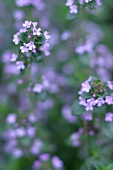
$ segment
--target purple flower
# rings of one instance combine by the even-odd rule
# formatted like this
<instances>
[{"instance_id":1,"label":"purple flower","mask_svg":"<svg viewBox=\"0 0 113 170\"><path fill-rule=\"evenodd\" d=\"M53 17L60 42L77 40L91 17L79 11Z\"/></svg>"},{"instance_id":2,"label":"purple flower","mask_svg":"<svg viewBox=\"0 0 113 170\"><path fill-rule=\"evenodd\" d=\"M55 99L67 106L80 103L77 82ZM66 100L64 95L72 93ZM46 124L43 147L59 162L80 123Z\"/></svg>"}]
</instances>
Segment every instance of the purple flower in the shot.
<instances>
[{"instance_id":1,"label":"purple flower","mask_svg":"<svg viewBox=\"0 0 113 170\"><path fill-rule=\"evenodd\" d=\"M25 136L26 134L25 128L24 127L20 127L15 130L17 138L18 137L20 137L20 138Z\"/></svg>"},{"instance_id":2,"label":"purple flower","mask_svg":"<svg viewBox=\"0 0 113 170\"><path fill-rule=\"evenodd\" d=\"M108 86L112 91L113 89L113 82L108 81Z\"/></svg>"},{"instance_id":3,"label":"purple flower","mask_svg":"<svg viewBox=\"0 0 113 170\"><path fill-rule=\"evenodd\" d=\"M81 105L86 106L86 99L85 99L80 96L79 99L80 100L79 103Z\"/></svg>"},{"instance_id":4,"label":"purple flower","mask_svg":"<svg viewBox=\"0 0 113 170\"><path fill-rule=\"evenodd\" d=\"M21 33L17 32L19 33L14 34L13 39L13 41L16 45L19 44L20 40L19 41L18 35Z\"/></svg>"},{"instance_id":5,"label":"purple flower","mask_svg":"<svg viewBox=\"0 0 113 170\"><path fill-rule=\"evenodd\" d=\"M52 163L53 167L54 167L58 170L62 168L63 166L63 162L56 156L55 156L51 159Z\"/></svg>"},{"instance_id":6,"label":"purple flower","mask_svg":"<svg viewBox=\"0 0 113 170\"><path fill-rule=\"evenodd\" d=\"M104 98L97 98L99 99L95 100L95 104L96 104L100 107L106 102L102 99Z\"/></svg>"},{"instance_id":7,"label":"purple flower","mask_svg":"<svg viewBox=\"0 0 113 170\"><path fill-rule=\"evenodd\" d=\"M15 148L13 152L13 156L17 158L19 158L23 156L23 151L19 148Z\"/></svg>"},{"instance_id":8,"label":"purple flower","mask_svg":"<svg viewBox=\"0 0 113 170\"><path fill-rule=\"evenodd\" d=\"M105 102L109 105L113 104L113 97L111 96L106 96Z\"/></svg>"},{"instance_id":9,"label":"purple flower","mask_svg":"<svg viewBox=\"0 0 113 170\"><path fill-rule=\"evenodd\" d=\"M6 122L9 124L14 124L16 122L16 118L17 118L16 114L12 113L13 114L9 114L6 119Z\"/></svg>"},{"instance_id":10,"label":"purple flower","mask_svg":"<svg viewBox=\"0 0 113 170\"><path fill-rule=\"evenodd\" d=\"M93 106L89 103L87 103L86 106L85 110L87 111L92 110L93 110Z\"/></svg>"},{"instance_id":11,"label":"purple flower","mask_svg":"<svg viewBox=\"0 0 113 170\"><path fill-rule=\"evenodd\" d=\"M80 146L80 137L81 135L79 131L78 132L72 133L70 137L70 139L72 143L73 146L76 147Z\"/></svg>"},{"instance_id":12,"label":"purple flower","mask_svg":"<svg viewBox=\"0 0 113 170\"><path fill-rule=\"evenodd\" d=\"M82 5L84 2L84 0L79 0L79 3Z\"/></svg>"},{"instance_id":13,"label":"purple flower","mask_svg":"<svg viewBox=\"0 0 113 170\"><path fill-rule=\"evenodd\" d=\"M36 45L35 47L34 42L31 41L27 44L25 44L26 48L27 46L29 50L31 50L36 49Z\"/></svg>"},{"instance_id":14,"label":"purple flower","mask_svg":"<svg viewBox=\"0 0 113 170\"><path fill-rule=\"evenodd\" d=\"M93 105L95 105L95 102L93 98L89 99L88 98L86 105L85 111L86 109L86 111L93 110Z\"/></svg>"},{"instance_id":15,"label":"purple flower","mask_svg":"<svg viewBox=\"0 0 113 170\"><path fill-rule=\"evenodd\" d=\"M41 93L43 89L43 85L39 84L35 84L34 89L33 87L33 92L37 93Z\"/></svg>"},{"instance_id":16,"label":"purple flower","mask_svg":"<svg viewBox=\"0 0 113 170\"><path fill-rule=\"evenodd\" d=\"M71 35L70 31L66 30L62 33L61 38L63 41L67 40L70 36Z\"/></svg>"},{"instance_id":17,"label":"purple flower","mask_svg":"<svg viewBox=\"0 0 113 170\"><path fill-rule=\"evenodd\" d=\"M15 62L18 57L18 55L14 53L11 55L11 57L10 61L13 62Z\"/></svg>"},{"instance_id":18,"label":"purple flower","mask_svg":"<svg viewBox=\"0 0 113 170\"><path fill-rule=\"evenodd\" d=\"M41 34L41 28L36 29L38 28L33 28L33 35L37 35L40 36Z\"/></svg>"},{"instance_id":19,"label":"purple flower","mask_svg":"<svg viewBox=\"0 0 113 170\"><path fill-rule=\"evenodd\" d=\"M24 46L20 46L20 49L22 53L25 53L29 51L29 50L24 42Z\"/></svg>"},{"instance_id":20,"label":"purple flower","mask_svg":"<svg viewBox=\"0 0 113 170\"><path fill-rule=\"evenodd\" d=\"M23 23L23 27L28 28L30 28L32 23L31 21L26 21Z\"/></svg>"},{"instance_id":21,"label":"purple flower","mask_svg":"<svg viewBox=\"0 0 113 170\"><path fill-rule=\"evenodd\" d=\"M43 144L41 140L40 139L36 139L31 148L30 149L31 153L34 155L35 155L39 154L43 146Z\"/></svg>"},{"instance_id":22,"label":"purple flower","mask_svg":"<svg viewBox=\"0 0 113 170\"><path fill-rule=\"evenodd\" d=\"M110 113L110 112L106 114L105 119L106 122L112 122L113 120L113 113Z\"/></svg>"},{"instance_id":23,"label":"purple flower","mask_svg":"<svg viewBox=\"0 0 113 170\"><path fill-rule=\"evenodd\" d=\"M41 11L45 9L45 2L44 4L43 0L32 0L31 3L37 10Z\"/></svg>"},{"instance_id":24,"label":"purple flower","mask_svg":"<svg viewBox=\"0 0 113 170\"><path fill-rule=\"evenodd\" d=\"M27 6L31 4L31 0L16 0L16 5L21 7L22 6Z\"/></svg>"},{"instance_id":25,"label":"purple flower","mask_svg":"<svg viewBox=\"0 0 113 170\"><path fill-rule=\"evenodd\" d=\"M66 4L64 5L68 6L72 6L74 4L74 0L67 0Z\"/></svg>"},{"instance_id":26,"label":"purple flower","mask_svg":"<svg viewBox=\"0 0 113 170\"><path fill-rule=\"evenodd\" d=\"M102 4L101 0L96 0L96 4L99 6L103 5Z\"/></svg>"},{"instance_id":27,"label":"purple flower","mask_svg":"<svg viewBox=\"0 0 113 170\"><path fill-rule=\"evenodd\" d=\"M91 88L90 84L89 86L89 81L88 80L81 84L82 86L81 90L85 92L89 92Z\"/></svg>"},{"instance_id":28,"label":"purple flower","mask_svg":"<svg viewBox=\"0 0 113 170\"><path fill-rule=\"evenodd\" d=\"M32 113L28 115L28 119L31 123L35 123L37 121L37 117Z\"/></svg>"},{"instance_id":29,"label":"purple flower","mask_svg":"<svg viewBox=\"0 0 113 170\"><path fill-rule=\"evenodd\" d=\"M40 47L40 50L44 52L45 56L51 55L50 54L50 53L48 49L49 48L49 44L50 43L46 42Z\"/></svg>"},{"instance_id":30,"label":"purple flower","mask_svg":"<svg viewBox=\"0 0 113 170\"><path fill-rule=\"evenodd\" d=\"M77 14L78 12L77 6L76 5L72 5L71 7L70 5L70 13L73 14Z\"/></svg>"},{"instance_id":31,"label":"purple flower","mask_svg":"<svg viewBox=\"0 0 113 170\"><path fill-rule=\"evenodd\" d=\"M83 116L84 119L90 121L94 120L93 119L92 113L90 112L86 112Z\"/></svg>"},{"instance_id":32,"label":"purple flower","mask_svg":"<svg viewBox=\"0 0 113 170\"><path fill-rule=\"evenodd\" d=\"M41 166L41 162L38 160L36 160L33 164L33 169L38 170Z\"/></svg>"},{"instance_id":33,"label":"purple flower","mask_svg":"<svg viewBox=\"0 0 113 170\"><path fill-rule=\"evenodd\" d=\"M23 11L21 10L16 10L18 9L14 10L13 17L14 15L15 20L17 20L18 21L23 19L25 15Z\"/></svg>"},{"instance_id":34,"label":"purple flower","mask_svg":"<svg viewBox=\"0 0 113 170\"><path fill-rule=\"evenodd\" d=\"M34 137L36 132L36 129L33 127L28 127L27 129L27 133L29 137Z\"/></svg>"},{"instance_id":35,"label":"purple flower","mask_svg":"<svg viewBox=\"0 0 113 170\"><path fill-rule=\"evenodd\" d=\"M46 153L44 153L40 155L39 158L41 161L46 161L50 160L50 155Z\"/></svg>"},{"instance_id":36,"label":"purple flower","mask_svg":"<svg viewBox=\"0 0 113 170\"><path fill-rule=\"evenodd\" d=\"M35 28L36 27L38 23L36 22L32 22L33 27Z\"/></svg>"},{"instance_id":37,"label":"purple flower","mask_svg":"<svg viewBox=\"0 0 113 170\"><path fill-rule=\"evenodd\" d=\"M88 3L93 0L85 0L86 3Z\"/></svg>"},{"instance_id":38,"label":"purple flower","mask_svg":"<svg viewBox=\"0 0 113 170\"><path fill-rule=\"evenodd\" d=\"M19 69L25 69L25 66L23 61L17 61L16 63L17 69L21 70Z\"/></svg>"},{"instance_id":39,"label":"purple flower","mask_svg":"<svg viewBox=\"0 0 113 170\"><path fill-rule=\"evenodd\" d=\"M49 32L45 31L44 33L44 37L48 40L52 37L51 36L50 37Z\"/></svg>"},{"instance_id":40,"label":"purple flower","mask_svg":"<svg viewBox=\"0 0 113 170\"><path fill-rule=\"evenodd\" d=\"M77 119L77 117L72 115L71 112L71 107L67 106L69 105L64 105L64 107L62 109L62 115L67 121L71 123L75 123Z\"/></svg>"}]
</instances>

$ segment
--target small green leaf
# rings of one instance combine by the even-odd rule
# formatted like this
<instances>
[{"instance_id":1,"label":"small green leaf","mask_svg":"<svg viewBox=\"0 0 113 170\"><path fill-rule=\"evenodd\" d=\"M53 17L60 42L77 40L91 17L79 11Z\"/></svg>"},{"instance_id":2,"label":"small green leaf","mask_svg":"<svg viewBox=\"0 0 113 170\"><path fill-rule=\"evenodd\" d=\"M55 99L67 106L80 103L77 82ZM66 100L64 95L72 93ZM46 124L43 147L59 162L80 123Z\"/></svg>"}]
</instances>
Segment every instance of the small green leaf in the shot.
<instances>
[{"instance_id":1,"label":"small green leaf","mask_svg":"<svg viewBox=\"0 0 113 170\"><path fill-rule=\"evenodd\" d=\"M91 10L95 9L95 0L90 1L88 4L87 2L87 7Z\"/></svg>"},{"instance_id":2,"label":"small green leaf","mask_svg":"<svg viewBox=\"0 0 113 170\"><path fill-rule=\"evenodd\" d=\"M27 37L27 34L23 32L19 34L18 37L22 42L25 42Z\"/></svg>"},{"instance_id":3,"label":"small green leaf","mask_svg":"<svg viewBox=\"0 0 113 170\"><path fill-rule=\"evenodd\" d=\"M97 96L101 98L104 98L106 96L106 92L102 92L104 93L96 93Z\"/></svg>"},{"instance_id":4,"label":"small green leaf","mask_svg":"<svg viewBox=\"0 0 113 170\"><path fill-rule=\"evenodd\" d=\"M95 112L95 113L99 114L103 114L104 113L106 109L106 105L102 105L101 107L95 106L94 110Z\"/></svg>"},{"instance_id":5,"label":"small green leaf","mask_svg":"<svg viewBox=\"0 0 113 170\"><path fill-rule=\"evenodd\" d=\"M81 94L81 98L82 97L87 99L92 97L92 94L90 93L84 92Z\"/></svg>"},{"instance_id":6,"label":"small green leaf","mask_svg":"<svg viewBox=\"0 0 113 170\"><path fill-rule=\"evenodd\" d=\"M113 170L113 164L111 164L107 166L106 170Z\"/></svg>"},{"instance_id":7,"label":"small green leaf","mask_svg":"<svg viewBox=\"0 0 113 170\"><path fill-rule=\"evenodd\" d=\"M79 104L78 99L77 102L76 100L72 106L72 114L76 116L83 114L85 110L84 111L84 107Z\"/></svg>"},{"instance_id":8,"label":"small green leaf","mask_svg":"<svg viewBox=\"0 0 113 170\"><path fill-rule=\"evenodd\" d=\"M40 101L45 101L47 97L47 92L45 91L40 92L42 93L36 93L36 99Z\"/></svg>"},{"instance_id":9,"label":"small green leaf","mask_svg":"<svg viewBox=\"0 0 113 170\"><path fill-rule=\"evenodd\" d=\"M109 96L113 93L113 89L112 91L111 89L107 87L106 90L107 88L107 95Z\"/></svg>"},{"instance_id":10,"label":"small green leaf","mask_svg":"<svg viewBox=\"0 0 113 170\"><path fill-rule=\"evenodd\" d=\"M102 127L102 131L105 136L110 139L113 139L113 123L112 122L110 123L104 123Z\"/></svg>"},{"instance_id":11,"label":"small green leaf","mask_svg":"<svg viewBox=\"0 0 113 170\"><path fill-rule=\"evenodd\" d=\"M89 57L88 53L85 53L79 57L80 62L86 66L89 66L90 60L90 55Z\"/></svg>"},{"instance_id":12,"label":"small green leaf","mask_svg":"<svg viewBox=\"0 0 113 170\"><path fill-rule=\"evenodd\" d=\"M77 14L73 14L67 13L66 19L69 20L77 19Z\"/></svg>"},{"instance_id":13,"label":"small green leaf","mask_svg":"<svg viewBox=\"0 0 113 170\"><path fill-rule=\"evenodd\" d=\"M37 52L35 53L33 53L33 57L35 62L39 62L38 63L42 61L43 57L41 54L42 53Z\"/></svg>"},{"instance_id":14,"label":"small green leaf","mask_svg":"<svg viewBox=\"0 0 113 170\"><path fill-rule=\"evenodd\" d=\"M36 44L40 44L41 45L45 43L45 41L44 37L40 37L40 38L37 42L36 40Z\"/></svg>"}]
</instances>

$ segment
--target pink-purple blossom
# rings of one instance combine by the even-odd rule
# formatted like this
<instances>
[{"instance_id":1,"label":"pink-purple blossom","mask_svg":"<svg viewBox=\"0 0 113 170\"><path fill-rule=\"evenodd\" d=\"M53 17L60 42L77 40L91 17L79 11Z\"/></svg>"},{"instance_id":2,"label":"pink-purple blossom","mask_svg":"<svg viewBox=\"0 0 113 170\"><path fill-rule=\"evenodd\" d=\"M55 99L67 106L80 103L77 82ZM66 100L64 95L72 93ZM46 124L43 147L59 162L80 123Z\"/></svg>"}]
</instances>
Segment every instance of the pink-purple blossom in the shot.
<instances>
[{"instance_id":1,"label":"pink-purple blossom","mask_svg":"<svg viewBox=\"0 0 113 170\"><path fill-rule=\"evenodd\" d=\"M103 98L97 98L99 99L95 100L95 105L96 103L98 107L101 107L105 102Z\"/></svg>"},{"instance_id":2,"label":"pink-purple blossom","mask_svg":"<svg viewBox=\"0 0 113 170\"><path fill-rule=\"evenodd\" d=\"M36 45L35 47L34 42L31 41L27 44L24 45L31 51L35 49L36 49ZM28 51L27 50L27 52L28 52Z\"/></svg>"},{"instance_id":3,"label":"pink-purple blossom","mask_svg":"<svg viewBox=\"0 0 113 170\"><path fill-rule=\"evenodd\" d=\"M18 70L23 69L21 70L25 69L25 66L23 61L17 61L16 63L17 69L20 69Z\"/></svg>"},{"instance_id":4,"label":"pink-purple blossom","mask_svg":"<svg viewBox=\"0 0 113 170\"><path fill-rule=\"evenodd\" d=\"M108 122L113 122L113 113L109 112L108 112L105 117L105 121Z\"/></svg>"},{"instance_id":5,"label":"pink-purple blossom","mask_svg":"<svg viewBox=\"0 0 113 170\"><path fill-rule=\"evenodd\" d=\"M27 53L29 50L26 44L24 42L24 46L20 46L20 49L22 53Z\"/></svg>"}]
</instances>

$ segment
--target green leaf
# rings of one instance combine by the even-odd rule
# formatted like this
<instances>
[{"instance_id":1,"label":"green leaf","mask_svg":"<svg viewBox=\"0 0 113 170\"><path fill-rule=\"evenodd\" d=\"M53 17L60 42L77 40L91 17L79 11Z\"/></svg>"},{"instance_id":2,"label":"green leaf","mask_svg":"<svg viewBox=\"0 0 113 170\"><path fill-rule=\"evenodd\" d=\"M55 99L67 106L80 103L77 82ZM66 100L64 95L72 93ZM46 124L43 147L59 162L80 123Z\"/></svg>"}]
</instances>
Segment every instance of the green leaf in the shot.
<instances>
[{"instance_id":1,"label":"green leaf","mask_svg":"<svg viewBox=\"0 0 113 170\"><path fill-rule=\"evenodd\" d=\"M80 105L78 99L77 102L76 100L72 106L72 114L76 116L83 114L85 110L84 111L84 107Z\"/></svg>"},{"instance_id":2,"label":"green leaf","mask_svg":"<svg viewBox=\"0 0 113 170\"><path fill-rule=\"evenodd\" d=\"M32 53L33 57L35 62L39 62L38 63L42 61L43 57L41 54L42 53L37 52L36 53Z\"/></svg>"},{"instance_id":3,"label":"green leaf","mask_svg":"<svg viewBox=\"0 0 113 170\"><path fill-rule=\"evenodd\" d=\"M103 163L97 158L93 157L89 157L83 165L81 169L82 170L104 170L103 167Z\"/></svg>"},{"instance_id":4,"label":"green leaf","mask_svg":"<svg viewBox=\"0 0 113 170\"><path fill-rule=\"evenodd\" d=\"M102 92L104 93L96 93L97 96L101 98L104 98L106 96L106 92Z\"/></svg>"},{"instance_id":5,"label":"green leaf","mask_svg":"<svg viewBox=\"0 0 113 170\"><path fill-rule=\"evenodd\" d=\"M84 92L81 94L81 98L82 97L87 99L92 97L92 94L90 93Z\"/></svg>"},{"instance_id":6,"label":"green leaf","mask_svg":"<svg viewBox=\"0 0 113 170\"><path fill-rule=\"evenodd\" d=\"M39 40L34 43L39 44L41 45L45 43L45 41L44 37L40 37L40 39L37 39Z\"/></svg>"},{"instance_id":7,"label":"green leaf","mask_svg":"<svg viewBox=\"0 0 113 170\"><path fill-rule=\"evenodd\" d=\"M27 34L23 32L19 34L18 37L22 42L25 42L27 37Z\"/></svg>"},{"instance_id":8,"label":"green leaf","mask_svg":"<svg viewBox=\"0 0 113 170\"><path fill-rule=\"evenodd\" d=\"M111 123L104 123L102 127L102 131L107 138L112 139L113 139L113 123L109 122Z\"/></svg>"},{"instance_id":9,"label":"green leaf","mask_svg":"<svg viewBox=\"0 0 113 170\"><path fill-rule=\"evenodd\" d=\"M80 56L79 57L80 62L86 66L89 66L90 60L90 55L89 57L88 53L86 53Z\"/></svg>"},{"instance_id":10,"label":"green leaf","mask_svg":"<svg viewBox=\"0 0 113 170\"><path fill-rule=\"evenodd\" d=\"M42 93L36 93L36 99L40 101L45 101L47 98L47 92L45 91L40 92Z\"/></svg>"},{"instance_id":11,"label":"green leaf","mask_svg":"<svg viewBox=\"0 0 113 170\"><path fill-rule=\"evenodd\" d=\"M106 90L107 88L107 95L109 96L113 93L113 89L112 91L111 89L107 87Z\"/></svg>"},{"instance_id":12,"label":"green leaf","mask_svg":"<svg viewBox=\"0 0 113 170\"><path fill-rule=\"evenodd\" d=\"M87 2L87 7L91 10L95 9L95 0L90 1L88 4Z\"/></svg>"},{"instance_id":13,"label":"green leaf","mask_svg":"<svg viewBox=\"0 0 113 170\"><path fill-rule=\"evenodd\" d=\"M104 113L106 109L106 105L102 105L101 107L95 106L94 110L95 112L95 113L99 114L103 114Z\"/></svg>"},{"instance_id":14,"label":"green leaf","mask_svg":"<svg viewBox=\"0 0 113 170\"><path fill-rule=\"evenodd\" d=\"M77 17L78 19L77 14L73 14L67 13L66 19L69 20L77 19Z\"/></svg>"},{"instance_id":15,"label":"green leaf","mask_svg":"<svg viewBox=\"0 0 113 170\"><path fill-rule=\"evenodd\" d=\"M106 170L113 170L113 164L111 164L107 166Z\"/></svg>"}]
</instances>

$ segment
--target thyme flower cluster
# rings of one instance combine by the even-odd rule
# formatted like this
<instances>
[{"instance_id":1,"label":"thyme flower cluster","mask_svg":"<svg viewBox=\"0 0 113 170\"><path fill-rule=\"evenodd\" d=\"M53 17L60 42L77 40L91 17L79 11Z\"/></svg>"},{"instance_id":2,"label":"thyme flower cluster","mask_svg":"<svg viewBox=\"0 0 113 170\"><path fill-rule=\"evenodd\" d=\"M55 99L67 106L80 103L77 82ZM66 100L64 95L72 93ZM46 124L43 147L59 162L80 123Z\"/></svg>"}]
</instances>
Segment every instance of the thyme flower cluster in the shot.
<instances>
[{"instance_id":1,"label":"thyme flower cluster","mask_svg":"<svg viewBox=\"0 0 113 170\"><path fill-rule=\"evenodd\" d=\"M36 9L40 11L44 10L46 5L44 1L42 0L15 0L16 5L19 7L25 7L32 6L36 8Z\"/></svg>"},{"instance_id":2,"label":"thyme flower cluster","mask_svg":"<svg viewBox=\"0 0 113 170\"><path fill-rule=\"evenodd\" d=\"M91 0L79 0L75 2L74 0L67 0L65 4L67 6L68 6L70 11L68 11L72 14L77 14L79 11L79 7L80 7L85 4L85 6L86 6L91 9L92 9L92 6L94 9L95 5L101 6L101 0L95 0L97 1Z\"/></svg>"},{"instance_id":3,"label":"thyme flower cluster","mask_svg":"<svg viewBox=\"0 0 113 170\"><path fill-rule=\"evenodd\" d=\"M15 54L12 54L11 60L12 62L16 62L17 68L22 70L25 69L26 66L30 65L33 61L36 62L40 62L43 56L43 53L46 56L50 55L49 48L49 39L51 38L48 32L46 31L44 31L39 27L37 22L27 21L25 21L21 30L15 34L14 34L13 38L13 42L17 45L18 45L19 50L19 54L18 55L14 53Z\"/></svg>"},{"instance_id":4,"label":"thyme flower cluster","mask_svg":"<svg viewBox=\"0 0 113 170\"><path fill-rule=\"evenodd\" d=\"M104 104L111 105L113 104L113 83L109 81L107 82L102 82L102 81L97 79L93 77L88 77L90 78L81 84L81 88L79 92L79 104L83 106L84 106L86 111L90 111L94 109L95 106L100 107L104 105Z\"/></svg>"}]
</instances>

